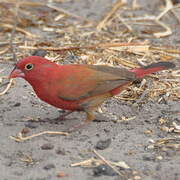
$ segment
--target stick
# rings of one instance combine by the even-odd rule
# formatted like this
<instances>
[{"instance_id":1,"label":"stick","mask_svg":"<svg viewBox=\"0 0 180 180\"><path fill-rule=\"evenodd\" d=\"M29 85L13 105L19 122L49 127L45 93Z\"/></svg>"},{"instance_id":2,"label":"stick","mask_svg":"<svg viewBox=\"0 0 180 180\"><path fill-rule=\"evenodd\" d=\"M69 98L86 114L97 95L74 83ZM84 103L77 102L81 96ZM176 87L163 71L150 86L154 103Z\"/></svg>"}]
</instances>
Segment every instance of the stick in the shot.
<instances>
[{"instance_id":1,"label":"stick","mask_svg":"<svg viewBox=\"0 0 180 180\"><path fill-rule=\"evenodd\" d=\"M35 35L19 27L17 27L16 30L30 37L30 38L34 38L38 36L36 35ZM3 28L13 29L13 25L10 24L0 23L0 26L5 27Z\"/></svg>"},{"instance_id":2,"label":"stick","mask_svg":"<svg viewBox=\"0 0 180 180\"><path fill-rule=\"evenodd\" d=\"M116 172L119 176L123 176L115 167L110 164L110 162L109 162L102 156L94 149L93 148L93 153L97 156L106 164Z\"/></svg>"},{"instance_id":3,"label":"stick","mask_svg":"<svg viewBox=\"0 0 180 180\"><path fill-rule=\"evenodd\" d=\"M20 46L18 47L22 49L26 49L35 50L40 49L48 51L59 51L57 52L66 51L74 50L87 49L96 49L98 48L103 49L113 47L121 47L127 49L132 47L136 47L140 46L141 47L147 45L144 43L98 43L100 44L96 44L89 46L81 46L83 47L75 46L71 46L57 47L59 48L53 47L42 47L26 46Z\"/></svg>"},{"instance_id":4,"label":"stick","mask_svg":"<svg viewBox=\"0 0 180 180\"><path fill-rule=\"evenodd\" d=\"M12 29L11 36L9 44L10 45L10 49L13 55L13 60L16 61L17 60L14 48L13 44L13 40L15 35L18 22L18 16L19 2L16 4L15 13L15 19L14 20L15 22Z\"/></svg>"},{"instance_id":5,"label":"stick","mask_svg":"<svg viewBox=\"0 0 180 180\"><path fill-rule=\"evenodd\" d=\"M103 29L106 25L109 19L116 13L118 9L126 3L126 0L117 0L117 1L113 6L112 8L102 20L98 23L97 27L96 27L98 31L102 30L102 27Z\"/></svg>"},{"instance_id":6,"label":"stick","mask_svg":"<svg viewBox=\"0 0 180 180\"><path fill-rule=\"evenodd\" d=\"M32 136L23 137L21 132L20 134L19 132L18 136L10 136L10 138L18 142L20 142L32 139L32 138L40 136L46 134L51 134L62 135L66 136L70 134L66 132L51 131L44 131L36 134L30 135Z\"/></svg>"},{"instance_id":7,"label":"stick","mask_svg":"<svg viewBox=\"0 0 180 180\"><path fill-rule=\"evenodd\" d=\"M10 88L13 82L13 79L10 79L10 81L8 85L7 86L4 91L0 92L0 96L4 95Z\"/></svg>"}]
</instances>

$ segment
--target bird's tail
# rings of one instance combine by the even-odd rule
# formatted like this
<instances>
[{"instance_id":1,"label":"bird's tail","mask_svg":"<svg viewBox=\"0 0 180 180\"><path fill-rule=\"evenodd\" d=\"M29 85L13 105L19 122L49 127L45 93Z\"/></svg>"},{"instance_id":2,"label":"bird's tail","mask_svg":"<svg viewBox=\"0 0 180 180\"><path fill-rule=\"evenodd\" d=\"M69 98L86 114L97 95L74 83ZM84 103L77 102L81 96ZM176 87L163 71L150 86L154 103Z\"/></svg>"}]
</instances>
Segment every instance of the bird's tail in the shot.
<instances>
[{"instance_id":1,"label":"bird's tail","mask_svg":"<svg viewBox=\"0 0 180 180\"><path fill-rule=\"evenodd\" d=\"M170 69L175 67L175 64L171 62L157 62L159 63L154 63L147 66L140 68L136 68L129 71L134 72L135 72L137 78L142 78L147 75L149 74L163 70Z\"/></svg>"}]
</instances>

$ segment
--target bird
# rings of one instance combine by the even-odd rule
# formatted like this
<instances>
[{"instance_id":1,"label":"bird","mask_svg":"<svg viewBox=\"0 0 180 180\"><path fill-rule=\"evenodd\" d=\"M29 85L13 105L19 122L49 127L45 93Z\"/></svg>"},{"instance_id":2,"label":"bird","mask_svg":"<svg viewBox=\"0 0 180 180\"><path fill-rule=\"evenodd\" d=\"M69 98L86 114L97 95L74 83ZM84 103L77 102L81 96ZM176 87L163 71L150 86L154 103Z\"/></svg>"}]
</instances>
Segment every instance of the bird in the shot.
<instances>
[{"instance_id":1,"label":"bird","mask_svg":"<svg viewBox=\"0 0 180 180\"><path fill-rule=\"evenodd\" d=\"M32 87L39 98L49 104L58 108L69 111L66 115L72 112L77 111L84 111L86 114L86 119L82 124L87 124L95 119L94 111L105 101L110 98L120 93L125 89L133 82L146 76L146 75L154 73L163 70L174 68L175 64L171 62L161 62L153 63L144 67L136 68L129 70L125 68L115 67L103 65L74 64L60 65L47 59L43 57L37 56L28 56L18 61L9 76L9 78L22 78L26 80Z\"/></svg>"}]
</instances>

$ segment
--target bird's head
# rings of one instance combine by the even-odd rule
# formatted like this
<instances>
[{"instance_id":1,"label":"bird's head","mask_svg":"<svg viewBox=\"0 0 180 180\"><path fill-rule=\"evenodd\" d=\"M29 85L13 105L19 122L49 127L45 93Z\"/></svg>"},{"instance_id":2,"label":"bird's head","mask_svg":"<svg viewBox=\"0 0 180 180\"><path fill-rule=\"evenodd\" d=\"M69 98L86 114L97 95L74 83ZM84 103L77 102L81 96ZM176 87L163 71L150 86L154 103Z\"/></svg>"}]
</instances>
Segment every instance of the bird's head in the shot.
<instances>
[{"instance_id":1,"label":"bird's head","mask_svg":"<svg viewBox=\"0 0 180 180\"><path fill-rule=\"evenodd\" d=\"M58 65L42 57L38 56L29 56L17 62L9 77L10 78L15 78L19 77L23 78L27 80L29 80L35 77L36 76L41 75L46 76L47 79L48 71L44 71L44 68L48 69L52 67L56 66ZM43 74L46 73L47 73L47 74Z\"/></svg>"}]
</instances>

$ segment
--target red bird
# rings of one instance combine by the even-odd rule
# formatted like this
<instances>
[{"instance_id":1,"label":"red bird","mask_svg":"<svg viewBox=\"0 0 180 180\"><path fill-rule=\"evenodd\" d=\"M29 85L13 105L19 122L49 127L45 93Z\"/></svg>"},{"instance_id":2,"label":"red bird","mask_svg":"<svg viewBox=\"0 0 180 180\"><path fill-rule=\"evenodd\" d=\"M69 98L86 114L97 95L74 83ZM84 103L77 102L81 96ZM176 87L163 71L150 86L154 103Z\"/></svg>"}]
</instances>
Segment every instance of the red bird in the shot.
<instances>
[{"instance_id":1,"label":"red bird","mask_svg":"<svg viewBox=\"0 0 180 180\"><path fill-rule=\"evenodd\" d=\"M82 111L86 112L87 116L86 122L89 122L95 119L93 112L102 103L109 98L120 93L124 88L132 82L140 78L143 78L145 75L175 67L174 63L168 62L162 62L154 63L145 67L128 70L123 68L111 67L103 65L87 65L79 64L59 65L48 60L42 57L36 56L30 56L18 61L15 67L11 73L9 78L14 78L19 77L23 78L30 83L39 98L44 101L58 108L73 111Z\"/></svg>"}]
</instances>

